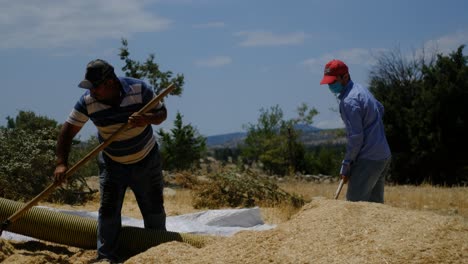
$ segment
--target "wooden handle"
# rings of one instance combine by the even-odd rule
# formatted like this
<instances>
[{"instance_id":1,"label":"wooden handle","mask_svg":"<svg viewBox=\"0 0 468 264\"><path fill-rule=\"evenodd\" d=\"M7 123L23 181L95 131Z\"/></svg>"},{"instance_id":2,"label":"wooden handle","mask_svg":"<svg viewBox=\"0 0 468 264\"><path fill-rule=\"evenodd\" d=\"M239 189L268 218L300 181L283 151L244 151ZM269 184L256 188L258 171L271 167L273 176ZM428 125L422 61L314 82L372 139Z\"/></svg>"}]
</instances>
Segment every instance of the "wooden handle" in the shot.
<instances>
[{"instance_id":1,"label":"wooden handle","mask_svg":"<svg viewBox=\"0 0 468 264\"><path fill-rule=\"evenodd\" d=\"M344 184L344 180L342 178L339 183L339 185L335 193L334 198L335 200L338 199L339 196Z\"/></svg>"}]
</instances>

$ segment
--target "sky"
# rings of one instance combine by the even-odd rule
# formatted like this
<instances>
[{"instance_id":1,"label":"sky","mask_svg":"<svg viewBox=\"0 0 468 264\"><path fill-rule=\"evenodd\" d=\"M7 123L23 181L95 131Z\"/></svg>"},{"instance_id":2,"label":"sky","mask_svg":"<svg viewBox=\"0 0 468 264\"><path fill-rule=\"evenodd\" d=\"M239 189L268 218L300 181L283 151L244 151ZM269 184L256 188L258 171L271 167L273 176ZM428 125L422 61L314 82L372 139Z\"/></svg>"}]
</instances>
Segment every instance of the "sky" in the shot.
<instances>
[{"instance_id":1,"label":"sky","mask_svg":"<svg viewBox=\"0 0 468 264\"><path fill-rule=\"evenodd\" d=\"M6 125L6 118L16 116L20 110L31 111L63 123L83 91L76 86L84 78L86 63L99 57L113 64L117 75L122 75L123 62L118 55L122 37L128 39L131 59L144 62L152 53L161 70L185 75L184 91L181 97L171 96L164 101L169 112L167 121L154 129L171 129L177 112L183 114L183 123L193 125L201 135L208 136L244 131L244 125L256 124L261 108L267 109L277 105L283 110L285 119L296 118L298 105L305 103L319 111L312 125L321 128L343 128L337 109L337 101L326 86L319 85L324 66L331 59L341 59L348 65L352 81L367 85L377 57L383 53L398 50L409 58L424 51L448 54L463 44L468 44L468 1L460 0L354 0L321 1L317 0L101 0L14 0L0 0L0 71L2 82L0 101L0 125ZM96 133L95 127L89 121L79 134L83 140Z\"/></svg>"}]
</instances>

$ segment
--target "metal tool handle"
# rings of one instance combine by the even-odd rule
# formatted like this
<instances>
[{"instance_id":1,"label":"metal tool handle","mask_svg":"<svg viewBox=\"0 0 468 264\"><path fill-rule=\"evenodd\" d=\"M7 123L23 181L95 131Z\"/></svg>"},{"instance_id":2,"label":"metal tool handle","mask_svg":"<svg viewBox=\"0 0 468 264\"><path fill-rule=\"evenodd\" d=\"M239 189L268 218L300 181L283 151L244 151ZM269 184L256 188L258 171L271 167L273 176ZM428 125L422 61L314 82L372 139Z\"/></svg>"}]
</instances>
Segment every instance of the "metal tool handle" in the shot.
<instances>
[{"instance_id":1,"label":"metal tool handle","mask_svg":"<svg viewBox=\"0 0 468 264\"><path fill-rule=\"evenodd\" d=\"M344 184L344 179L341 179L339 183L339 185L335 193L334 198L335 200L338 199L339 196Z\"/></svg>"},{"instance_id":2,"label":"metal tool handle","mask_svg":"<svg viewBox=\"0 0 468 264\"><path fill-rule=\"evenodd\" d=\"M14 223L18 219L31 208L35 205L42 199L46 197L57 187L63 183L55 181L48 186L48 187L17 211L0 225L0 237L4 229L5 230L12 223ZM120 134L127 129L130 125L129 123L125 123L115 132L107 139L95 148L83 158L75 164L65 172L65 179L71 175L80 167L92 158L114 141L117 137ZM132 116L144 114L153 108L167 95L176 87L172 82L168 87L155 97L136 113L132 114Z\"/></svg>"}]
</instances>

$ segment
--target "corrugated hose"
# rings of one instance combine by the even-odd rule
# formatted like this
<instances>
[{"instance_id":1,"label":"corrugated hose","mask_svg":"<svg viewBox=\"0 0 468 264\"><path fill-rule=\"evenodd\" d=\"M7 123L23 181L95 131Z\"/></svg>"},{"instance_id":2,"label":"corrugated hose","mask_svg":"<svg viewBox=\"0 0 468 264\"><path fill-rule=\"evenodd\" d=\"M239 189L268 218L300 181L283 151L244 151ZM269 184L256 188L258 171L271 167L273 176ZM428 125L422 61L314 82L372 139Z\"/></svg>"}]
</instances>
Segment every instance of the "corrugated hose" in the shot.
<instances>
[{"instance_id":1,"label":"corrugated hose","mask_svg":"<svg viewBox=\"0 0 468 264\"><path fill-rule=\"evenodd\" d=\"M33 207L21 218L9 226L8 231L38 239L80 248L89 249L95 249L97 242L97 221L93 219L53 211L45 208ZM127 255L135 255L162 243L173 241L177 241L184 242L196 247L202 247L206 242L204 236L174 232L146 229L137 227L123 226L119 235L119 253ZM0 197L0 220L7 219L10 215L24 206L24 204L6 199Z\"/></svg>"}]
</instances>

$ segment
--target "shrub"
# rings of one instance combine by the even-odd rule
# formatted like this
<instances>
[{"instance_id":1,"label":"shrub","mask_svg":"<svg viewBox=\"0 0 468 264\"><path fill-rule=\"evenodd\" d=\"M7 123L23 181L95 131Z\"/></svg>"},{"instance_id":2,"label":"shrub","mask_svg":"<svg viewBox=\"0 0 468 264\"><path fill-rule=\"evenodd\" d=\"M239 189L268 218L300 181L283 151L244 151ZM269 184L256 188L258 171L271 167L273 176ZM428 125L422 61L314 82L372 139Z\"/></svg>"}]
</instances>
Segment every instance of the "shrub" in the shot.
<instances>
[{"instance_id":1,"label":"shrub","mask_svg":"<svg viewBox=\"0 0 468 264\"><path fill-rule=\"evenodd\" d=\"M178 112L174 124L174 128L171 129L171 133L167 133L162 129L159 130L158 134L161 138L161 145L160 150L163 162L163 166L165 170L188 170L199 166L199 160L205 156L206 150L206 139L198 133L198 131L190 124L184 126L182 119L183 116Z\"/></svg>"},{"instance_id":2,"label":"shrub","mask_svg":"<svg viewBox=\"0 0 468 264\"><path fill-rule=\"evenodd\" d=\"M209 181L201 183L194 188L194 195L193 206L196 208L207 208L212 209L224 207L242 207L265 206L271 206L283 203L287 203L292 205L297 208L302 206L305 202L302 196L294 194L290 194L280 188L268 178L262 177L250 171L243 174L239 174L234 170L208 175Z\"/></svg>"},{"instance_id":3,"label":"shrub","mask_svg":"<svg viewBox=\"0 0 468 264\"><path fill-rule=\"evenodd\" d=\"M53 182L52 176L55 168L55 158L56 132L55 128L46 128L33 131L34 132L21 129L0 129L0 196L9 199L25 201L33 198ZM77 181L77 177L71 177L66 186L61 186L50 196L48 200L53 201L64 201L70 203L82 202L87 197L81 196L75 196L76 193L84 193L86 183L82 181Z\"/></svg>"},{"instance_id":4,"label":"shrub","mask_svg":"<svg viewBox=\"0 0 468 264\"><path fill-rule=\"evenodd\" d=\"M195 176L191 173L187 171L176 172L174 179L174 184L177 186L182 187L180 188L192 189L199 184L199 181L196 176Z\"/></svg>"}]
</instances>

